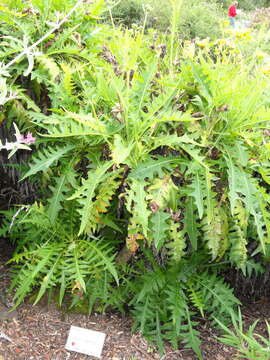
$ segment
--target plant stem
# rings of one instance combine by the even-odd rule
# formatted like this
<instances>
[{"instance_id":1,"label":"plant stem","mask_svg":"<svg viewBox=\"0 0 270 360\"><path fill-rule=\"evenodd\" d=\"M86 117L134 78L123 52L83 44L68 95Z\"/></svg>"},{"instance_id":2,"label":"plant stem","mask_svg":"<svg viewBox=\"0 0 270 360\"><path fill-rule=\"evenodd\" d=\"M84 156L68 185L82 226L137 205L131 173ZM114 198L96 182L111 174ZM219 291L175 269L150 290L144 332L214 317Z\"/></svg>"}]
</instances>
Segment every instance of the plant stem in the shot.
<instances>
[{"instance_id":1,"label":"plant stem","mask_svg":"<svg viewBox=\"0 0 270 360\"><path fill-rule=\"evenodd\" d=\"M177 23L178 15L179 15L182 4L182 0L171 0L172 8L171 27L170 49L170 69L172 73L173 71L173 53L175 36L177 28Z\"/></svg>"}]
</instances>

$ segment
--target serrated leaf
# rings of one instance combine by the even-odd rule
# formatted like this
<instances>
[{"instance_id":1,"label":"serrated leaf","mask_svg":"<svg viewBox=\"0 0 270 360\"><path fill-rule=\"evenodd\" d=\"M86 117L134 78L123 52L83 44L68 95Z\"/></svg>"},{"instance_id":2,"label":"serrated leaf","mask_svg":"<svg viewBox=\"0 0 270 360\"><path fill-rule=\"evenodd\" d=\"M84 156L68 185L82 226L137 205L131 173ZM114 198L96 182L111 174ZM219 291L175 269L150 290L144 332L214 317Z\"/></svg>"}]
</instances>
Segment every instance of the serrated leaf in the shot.
<instances>
[{"instance_id":1,"label":"serrated leaf","mask_svg":"<svg viewBox=\"0 0 270 360\"><path fill-rule=\"evenodd\" d=\"M72 96L73 95L73 91L75 87L75 85L73 79L72 80L73 71L69 64L65 63L61 63L60 65L63 71L63 75L62 84L65 91L68 96Z\"/></svg>"},{"instance_id":2,"label":"serrated leaf","mask_svg":"<svg viewBox=\"0 0 270 360\"><path fill-rule=\"evenodd\" d=\"M48 210L48 214L51 222L54 223L60 210L62 209L62 205L61 202L66 199L65 194L69 189L67 185L71 183L74 184L75 178L75 173L72 167L68 167L65 171L60 177L56 178L56 186L50 186L50 190L51 190L53 194L51 198L47 200L49 204Z\"/></svg>"},{"instance_id":3,"label":"serrated leaf","mask_svg":"<svg viewBox=\"0 0 270 360\"><path fill-rule=\"evenodd\" d=\"M130 190L128 191L127 206L128 211L130 211L133 215L134 220L133 221L142 227L143 233L146 238L147 238L148 226L148 220L150 213L150 212L147 208L145 185L146 185L144 181L140 181L138 180L132 179L132 182L130 186Z\"/></svg>"},{"instance_id":4,"label":"serrated leaf","mask_svg":"<svg viewBox=\"0 0 270 360\"><path fill-rule=\"evenodd\" d=\"M205 162L205 157L201 155L200 154L200 149L194 148L193 146L186 144L187 145L181 144L181 146L180 147L187 153L197 162L201 165L207 170L208 170L208 167L206 163Z\"/></svg>"},{"instance_id":5,"label":"serrated leaf","mask_svg":"<svg viewBox=\"0 0 270 360\"><path fill-rule=\"evenodd\" d=\"M87 226L89 218L90 213L92 209L93 204L93 200L97 187L104 178L106 173L108 169L112 166L113 162L109 161L101 166L94 170L89 170L88 175L88 180L82 180L82 185L68 200L78 199L79 204L80 202L80 207L78 210L81 216L81 223L79 231L79 235L83 233Z\"/></svg>"},{"instance_id":6,"label":"serrated leaf","mask_svg":"<svg viewBox=\"0 0 270 360\"><path fill-rule=\"evenodd\" d=\"M160 250L163 246L168 236L168 232L170 228L169 223L168 225L167 221L170 217L170 214L162 212L163 211L158 211L151 215L150 221L151 225L150 231L151 231L150 237L154 240L154 241L157 251L161 251Z\"/></svg>"},{"instance_id":7,"label":"serrated leaf","mask_svg":"<svg viewBox=\"0 0 270 360\"><path fill-rule=\"evenodd\" d=\"M32 158L32 162L30 165L30 169L21 179L21 181L41 171L46 171L52 164L60 159L67 153L73 149L75 147L72 145L67 145L69 146L58 148L53 147L55 148L50 147L41 151L40 151Z\"/></svg>"},{"instance_id":8,"label":"serrated leaf","mask_svg":"<svg viewBox=\"0 0 270 360\"><path fill-rule=\"evenodd\" d=\"M212 180L213 176L208 169L205 169L206 185L206 206L207 212L206 210L207 220L209 224L212 222L214 214L214 209L216 205L216 201L214 197L215 195L213 191L212 190Z\"/></svg>"},{"instance_id":9,"label":"serrated leaf","mask_svg":"<svg viewBox=\"0 0 270 360\"><path fill-rule=\"evenodd\" d=\"M211 251L212 259L213 260L217 258L218 255L219 245L220 247L221 225L217 218L217 221L208 224L208 230L205 236L207 241L207 246L210 251Z\"/></svg>"},{"instance_id":10,"label":"serrated leaf","mask_svg":"<svg viewBox=\"0 0 270 360\"><path fill-rule=\"evenodd\" d=\"M263 216L260 209L259 205L258 196L261 196L257 187L256 186L256 179L251 178L249 174L244 172L242 169L238 169L237 186L237 192L243 195L241 198L242 202L245 204L246 208L253 217L257 232L261 245L262 250L265 254L265 233L264 229L265 225L263 220Z\"/></svg>"},{"instance_id":11,"label":"serrated leaf","mask_svg":"<svg viewBox=\"0 0 270 360\"><path fill-rule=\"evenodd\" d=\"M202 181L199 175L199 171L197 170L195 173L195 175L192 184L189 186L194 190L189 194L194 197L195 203L197 207L199 215L199 218L202 219L204 211L203 200L203 190L201 182Z\"/></svg>"},{"instance_id":12,"label":"serrated leaf","mask_svg":"<svg viewBox=\"0 0 270 360\"><path fill-rule=\"evenodd\" d=\"M125 144L121 136L119 135L115 135L114 138L114 142L112 150L112 158L115 164L120 165L118 164L124 163L130 154L134 145L133 143L127 144Z\"/></svg>"},{"instance_id":13,"label":"serrated leaf","mask_svg":"<svg viewBox=\"0 0 270 360\"><path fill-rule=\"evenodd\" d=\"M232 215L234 214L234 210L236 205L236 203L239 197L237 191L237 180L238 176L236 167L235 167L231 156L229 152L227 152L227 155L229 155L225 157L226 163L227 161L228 171L227 169L228 174L229 186L229 190L228 195L229 195L231 211Z\"/></svg>"},{"instance_id":14,"label":"serrated leaf","mask_svg":"<svg viewBox=\"0 0 270 360\"><path fill-rule=\"evenodd\" d=\"M19 284L19 286L14 297L15 302L15 306L19 305L22 301L31 288L33 282L36 277L40 275L40 273L47 265L51 257L55 254L55 250L51 247L51 248L46 245L48 244L44 244L43 246L39 248L39 254L42 254L42 257L31 273L31 276L24 277L23 282Z\"/></svg>"},{"instance_id":15,"label":"serrated leaf","mask_svg":"<svg viewBox=\"0 0 270 360\"><path fill-rule=\"evenodd\" d=\"M41 283L40 289L36 298L33 305L36 305L44 294L45 292L50 286L51 279L54 275L55 270L57 267L62 255L62 253L60 253L56 259L53 264L50 268L48 274L47 272Z\"/></svg>"},{"instance_id":16,"label":"serrated leaf","mask_svg":"<svg viewBox=\"0 0 270 360\"><path fill-rule=\"evenodd\" d=\"M193 199L188 199L187 202L185 216L184 220L185 228L192 246L193 250L197 250L198 239L200 232L199 234L198 228L197 219L195 215L195 207L193 201Z\"/></svg>"},{"instance_id":17,"label":"serrated leaf","mask_svg":"<svg viewBox=\"0 0 270 360\"><path fill-rule=\"evenodd\" d=\"M178 160L174 157L168 157L166 158L162 157L158 157L155 159L152 158L147 161L143 163L140 163L136 168L131 171L130 176L131 177L135 179L143 179L143 180L147 178L152 179L157 175L158 177L162 178L164 174L164 169L166 169L170 171L174 168L174 164L175 164L180 160Z\"/></svg>"},{"instance_id":18,"label":"serrated leaf","mask_svg":"<svg viewBox=\"0 0 270 360\"><path fill-rule=\"evenodd\" d=\"M155 149L156 148L160 146L166 146L176 148L176 147L180 147L181 149L181 145L182 143L187 144L191 144L199 146L202 146L185 133L183 136L179 136L176 134L171 134L173 135L156 136L154 140L155 145Z\"/></svg>"},{"instance_id":19,"label":"serrated leaf","mask_svg":"<svg viewBox=\"0 0 270 360\"><path fill-rule=\"evenodd\" d=\"M106 268L111 274L114 278L117 284L119 285L119 279L118 274L113 262L114 256L109 257L107 254L108 253L103 250L105 249L99 248L99 247L96 243L92 241L93 242L86 242L86 245L94 251L102 261L102 262Z\"/></svg>"},{"instance_id":20,"label":"serrated leaf","mask_svg":"<svg viewBox=\"0 0 270 360\"><path fill-rule=\"evenodd\" d=\"M171 219L170 220L170 233L169 231L170 238L170 242L166 244L166 246L169 250L169 255L174 262L179 262L182 258L184 254L184 250L186 246L185 235L185 231L179 229L180 225L179 223L175 222Z\"/></svg>"}]
</instances>

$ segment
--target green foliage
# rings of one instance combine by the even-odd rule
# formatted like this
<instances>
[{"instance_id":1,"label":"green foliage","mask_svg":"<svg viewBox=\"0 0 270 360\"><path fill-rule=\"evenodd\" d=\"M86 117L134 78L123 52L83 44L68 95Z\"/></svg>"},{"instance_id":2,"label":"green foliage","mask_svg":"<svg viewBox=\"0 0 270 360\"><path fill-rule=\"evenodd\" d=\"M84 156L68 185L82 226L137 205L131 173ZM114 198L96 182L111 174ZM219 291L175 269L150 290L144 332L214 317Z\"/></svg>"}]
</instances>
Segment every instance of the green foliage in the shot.
<instances>
[{"instance_id":1,"label":"green foliage","mask_svg":"<svg viewBox=\"0 0 270 360\"><path fill-rule=\"evenodd\" d=\"M171 13L174 13L179 36L182 39L192 39L196 37L204 38L209 37L214 38L220 35L220 28L219 21L223 18L224 13L219 4L218 1L212 0L209 2L203 0L199 1L192 0L187 3L184 1L180 11L176 11L173 0L169 1L162 0L162 1L158 3L152 0L148 0L144 1L140 0L130 0L126 1L116 1L112 8L111 13L115 23L129 27L136 26L142 26L146 20L146 29L154 29L162 31L169 31L171 23ZM110 21L110 17L109 13L105 13L106 18ZM180 4L179 0L176 4Z\"/></svg>"},{"instance_id":2,"label":"green foliage","mask_svg":"<svg viewBox=\"0 0 270 360\"><path fill-rule=\"evenodd\" d=\"M36 41L50 29L50 23L58 21L54 12L59 6L59 1L38 0L29 10L28 4L18 1L5 12L5 21L1 29L1 63L12 65L0 67L3 90L1 120L15 121L22 132L31 131L37 139L35 151L22 178L35 181L39 188L39 202L8 213L0 234L10 236L16 244L16 252L12 261L17 263L12 286L16 292L15 299L18 306L32 290L37 289L36 303L48 291L59 289L59 304L71 296L71 305L104 311L110 306L124 312L127 302L134 313L134 325L153 341L156 337L159 350L163 350L163 342L169 340L176 348L180 339L200 357L200 342L194 313L225 321L237 302L231 291L217 273L209 270L223 260L247 274L260 269L253 263L252 256L259 253L267 259L270 239L269 196L269 81L258 60L241 55L241 41L236 33L230 38L202 44L198 41L179 43L175 41L177 16L171 17L171 32L167 35L144 35L141 28L124 29L100 21L105 10L103 1L83 3L66 23L47 39L15 63L10 63L14 56ZM180 3L173 2L175 9L180 11ZM71 2L66 2L67 10L72 8ZM191 12L198 8L189 6Z\"/></svg>"},{"instance_id":3,"label":"green foliage","mask_svg":"<svg viewBox=\"0 0 270 360\"><path fill-rule=\"evenodd\" d=\"M10 288L16 288L16 293L14 299L16 305L20 304L27 294L38 284L39 290L35 300L36 304L48 289L53 289L60 288L59 301L61 304L65 293L69 291L73 294L79 293L81 296L86 290L86 283L89 277L98 278L102 275L104 271L108 271L118 283L118 277L115 266L113 262L113 247L104 242L100 239L82 237L78 238L74 232L71 215L68 222L56 222L52 224L43 207L35 204L28 211L25 216L14 225L18 229L24 229L24 233L26 237L29 235L28 242L24 245L22 250L14 255L12 261L16 263L20 264L20 270L15 274ZM39 234L39 238L33 239L33 233Z\"/></svg>"},{"instance_id":4,"label":"green foliage","mask_svg":"<svg viewBox=\"0 0 270 360\"><path fill-rule=\"evenodd\" d=\"M250 360L254 360L258 359L265 360L269 359L270 353L270 347L269 349L270 341L269 342L270 334L270 326L266 320L266 324L267 338L255 332L255 330L259 320L258 320L251 324L247 330L244 330L242 316L239 309L239 315L237 319L233 314L232 317L232 322L234 327L234 331L230 329L221 322L216 319L217 322L225 333L226 334L218 339L223 343L236 348L237 352L237 357L240 358L244 357L246 359Z\"/></svg>"},{"instance_id":5,"label":"green foliage","mask_svg":"<svg viewBox=\"0 0 270 360\"><path fill-rule=\"evenodd\" d=\"M191 1L190 5L187 2L183 10L183 14L179 22L179 33L182 38L187 39L192 39L197 37L204 38L209 37L212 39L219 37L221 35L220 30L220 22L224 15L224 13L219 5L218 1Z\"/></svg>"},{"instance_id":6,"label":"green foliage","mask_svg":"<svg viewBox=\"0 0 270 360\"><path fill-rule=\"evenodd\" d=\"M30 176L34 175L39 172L41 171L45 171L55 162L61 158L67 153L71 151L74 147L72 146L68 146L61 148L55 147L57 148L52 148L44 149L44 151L39 151L38 156L38 157L33 156L33 163L29 166L31 166L31 169L23 176L21 180L23 180Z\"/></svg>"},{"instance_id":7,"label":"green foliage","mask_svg":"<svg viewBox=\"0 0 270 360\"><path fill-rule=\"evenodd\" d=\"M122 24L126 26L130 26L133 24L142 25L143 23L144 17L144 13L143 9L142 2L137 0L132 0L127 2L123 1L118 2L118 0L111 10L114 22L118 24Z\"/></svg>"},{"instance_id":8,"label":"green foliage","mask_svg":"<svg viewBox=\"0 0 270 360\"><path fill-rule=\"evenodd\" d=\"M228 319L235 305L239 304L238 300L233 296L232 291L223 281L222 279L218 279L216 274L210 274L207 270L198 274L196 264L201 267L202 258L196 258L194 257L187 260L183 260L177 264L165 269L152 262L152 269L143 274L131 285L131 289L133 296L129 304L133 307L132 313L134 317L134 327L138 327L143 334L153 341L159 336L164 341L168 339L177 350L179 343L179 339L183 338L187 347L191 347L198 356L202 358L200 347L201 340L196 329L196 322L193 317L194 313L190 309L191 306L200 312L202 316L209 318Z\"/></svg>"}]
</instances>

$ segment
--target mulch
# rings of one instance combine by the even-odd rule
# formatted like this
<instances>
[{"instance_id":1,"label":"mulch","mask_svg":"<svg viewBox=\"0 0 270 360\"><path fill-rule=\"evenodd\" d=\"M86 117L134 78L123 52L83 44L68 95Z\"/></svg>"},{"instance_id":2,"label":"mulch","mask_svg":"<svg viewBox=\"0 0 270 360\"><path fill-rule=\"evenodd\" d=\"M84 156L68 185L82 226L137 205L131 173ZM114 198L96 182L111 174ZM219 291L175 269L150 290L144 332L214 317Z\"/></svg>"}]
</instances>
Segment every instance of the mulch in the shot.
<instances>
[{"instance_id":1,"label":"mulch","mask_svg":"<svg viewBox=\"0 0 270 360\"><path fill-rule=\"evenodd\" d=\"M197 358L191 351L181 348L176 352L167 347L165 355L161 356L140 334L131 332L131 319L114 313L86 315L82 314L65 312L56 306L42 303L35 306L25 301L11 317L1 319L1 306L0 310L0 334L3 333L9 337L11 341L0 338L0 360L71 360L96 359L96 358L65 350L65 346L70 326L72 325L103 332L106 336L101 360L174 360L178 359L189 360L196 360ZM203 341L202 349L205 360L233 360L235 353L233 349L216 341L217 333L206 320L201 326L201 337ZM9 268L4 264L9 255L6 244L0 241L0 293L6 290L10 282L9 275ZM248 322L254 321L256 316L261 315L255 310L247 309L244 315ZM257 307L260 312L263 307L259 303ZM10 303L13 300L9 298Z\"/></svg>"}]
</instances>

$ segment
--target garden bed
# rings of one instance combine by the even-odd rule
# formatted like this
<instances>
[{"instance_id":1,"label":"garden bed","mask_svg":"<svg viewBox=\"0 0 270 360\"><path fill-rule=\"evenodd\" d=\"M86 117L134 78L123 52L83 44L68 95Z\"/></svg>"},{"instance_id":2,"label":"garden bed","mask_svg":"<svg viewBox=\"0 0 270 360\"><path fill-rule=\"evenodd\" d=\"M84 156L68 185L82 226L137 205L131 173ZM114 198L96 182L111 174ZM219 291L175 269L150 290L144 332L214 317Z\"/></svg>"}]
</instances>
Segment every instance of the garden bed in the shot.
<instances>
[{"instance_id":1,"label":"garden bed","mask_svg":"<svg viewBox=\"0 0 270 360\"><path fill-rule=\"evenodd\" d=\"M41 301L38 305L34 306L26 302L20 305L13 318L5 320L0 320L0 331L12 339L12 343L4 339L0 339L0 360L35 360L90 359L90 357L73 352L65 351L65 345L69 329L71 325L82 327L107 333L101 360L146 360L153 359L172 360L176 359L193 360L197 359L190 350L186 350L180 347L178 351L174 351L168 347L165 355L161 356L137 333L132 335L131 328L131 320L127 317L112 313L104 315L99 314L87 315L66 312L53 305L48 305L45 301ZM231 348L220 343L216 339L216 333L211 327L207 320L200 323L201 333L201 338L204 339L203 347L204 360L219 360L232 359L234 353ZM0 268L1 274L0 293L5 291L9 284L9 268L3 263L9 258L9 253L12 249L7 247L3 239L0 243ZM252 311L248 309L244 312L244 317L248 323L253 321L258 317L265 316L269 311L270 306L266 302L256 304Z\"/></svg>"}]
</instances>

